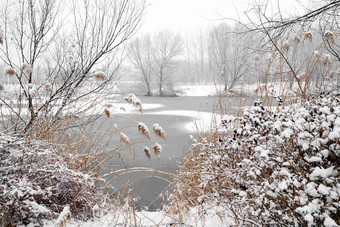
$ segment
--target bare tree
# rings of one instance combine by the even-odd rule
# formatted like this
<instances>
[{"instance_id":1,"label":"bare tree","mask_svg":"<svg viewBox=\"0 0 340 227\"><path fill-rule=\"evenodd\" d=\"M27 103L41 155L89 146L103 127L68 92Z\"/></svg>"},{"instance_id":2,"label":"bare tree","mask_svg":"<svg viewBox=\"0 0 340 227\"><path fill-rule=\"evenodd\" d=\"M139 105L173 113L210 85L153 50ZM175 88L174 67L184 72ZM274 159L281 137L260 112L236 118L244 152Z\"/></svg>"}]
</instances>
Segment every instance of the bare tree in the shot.
<instances>
[{"instance_id":1,"label":"bare tree","mask_svg":"<svg viewBox=\"0 0 340 227\"><path fill-rule=\"evenodd\" d=\"M184 55L187 62L187 70L190 75L191 79L190 81L196 83L209 82L210 78L209 77L210 74L207 66L208 60L208 37L207 32L200 29L187 35L185 41Z\"/></svg>"},{"instance_id":2,"label":"bare tree","mask_svg":"<svg viewBox=\"0 0 340 227\"><path fill-rule=\"evenodd\" d=\"M152 51L151 38L149 34L142 36L135 39L130 43L129 48L129 59L132 64L135 68L139 70L143 80L147 88L147 96L151 96L152 95L151 90L151 84L152 62Z\"/></svg>"},{"instance_id":3,"label":"bare tree","mask_svg":"<svg viewBox=\"0 0 340 227\"><path fill-rule=\"evenodd\" d=\"M60 1L54 0L21 0L18 2L6 5L3 11L1 19L1 27L2 33L0 39L2 44L0 57L8 68L6 72L9 76L14 76L18 83L28 105L30 116L27 121L25 114L17 110L10 105L11 99L1 98L1 102L11 110L16 119L11 119L12 123L27 132L35 120L42 114L47 117L52 117L54 122L62 118L65 107L93 93L98 93L103 90L117 72L119 68L119 62L116 68L108 73L98 70L98 68L106 68L113 60L112 55L120 56L122 44L128 40L135 32L139 28L141 19L144 13L145 1L129 0L120 0L114 1L104 0L88 1L71 1L70 6L71 12L61 14L62 10ZM49 63L46 72L45 81L37 81L38 76L34 68L37 61L41 64ZM98 83L89 88L86 92L76 93L87 80L97 79ZM38 102L34 102L33 93L40 93L38 91L47 93ZM62 26L64 17L73 18L71 23L66 26ZM37 83L33 90L32 82ZM18 100L23 101L20 93Z\"/></svg>"},{"instance_id":4,"label":"bare tree","mask_svg":"<svg viewBox=\"0 0 340 227\"><path fill-rule=\"evenodd\" d=\"M247 40L249 40L249 37L243 34L239 34L239 31L234 31L229 25L225 23L221 23L210 31L209 51L210 59L211 63L215 66L215 72L223 77L224 87L225 91L232 89L239 80L244 76L248 69L249 54L247 50Z\"/></svg>"},{"instance_id":5,"label":"bare tree","mask_svg":"<svg viewBox=\"0 0 340 227\"><path fill-rule=\"evenodd\" d=\"M155 70L158 76L158 85L159 95L163 95L163 87L165 82L166 76L166 70L170 65L176 56L177 57L181 52L182 50L182 43L180 35L175 33L168 30L164 30L157 33L153 38L153 42L154 48L153 53L153 57L155 65Z\"/></svg>"},{"instance_id":6,"label":"bare tree","mask_svg":"<svg viewBox=\"0 0 340 227\"><path fill-rule=\"evenodd\" d=\"M23 119L20 113L10 106L9 102L2 98L1 100L4 104L6 106L12 110L17 118L16 121L20 120L27 125L29 125L35 120L36 112L33 106L33 99L30 85L33 81L33 68L40 57L47 51L57 34L60 27L56 23L57 16L60 9L60 6L57 1L52 0L48 1L21 0L19 2L11 4L7 3L2 12L1 25L2 34L1 35L2 45L0 57L8 68L6 74L16 77L23 94L27 101L30 114L30 119L28 123ZM21 93L19 97L19 102L21 102ZM13 14L16 10L17 14Z\"/></svg>"},{"instance_id":7,"label":"bare tree","mask_svg":"<svg viewBox=\"0 0 340 227\"><path fill-rule=\"evenodd\" d=\"M228 54L230 46L230 38L231 28L228 24L224 23L222 23L212 29L209 34L209 54L210 62L213 67L215 74L221 75L221 73L224 80L225 88L226 91L229 82L229 78L230 77L226 76L227 69L226 64L228 60Z\"/></svg>"}]
</instances>

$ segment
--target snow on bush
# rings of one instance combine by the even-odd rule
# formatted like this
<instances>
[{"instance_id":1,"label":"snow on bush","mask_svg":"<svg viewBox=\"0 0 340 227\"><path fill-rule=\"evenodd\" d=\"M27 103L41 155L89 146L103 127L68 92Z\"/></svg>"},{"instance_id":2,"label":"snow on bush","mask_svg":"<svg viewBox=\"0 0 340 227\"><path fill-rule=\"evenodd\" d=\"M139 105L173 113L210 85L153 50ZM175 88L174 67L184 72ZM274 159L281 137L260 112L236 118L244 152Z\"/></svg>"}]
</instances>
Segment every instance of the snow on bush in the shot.
<instances>
[{"instance_id":1,"label":"snow on bush","mask_svg":"<svg viewBox=\"0 0 340 227\"><path fill-rule=\"evenodd\" d=\"M101 195L96 189L90 176L67 168L67 163L62 159L57 150L42 142L26 140L19 138L0 135L0 224L12 226L33 223L41 224L42 219L56 219L66 206L70 211L73 218L85 220L92 217L92 209L101 199Z\"/></svg>"},{"instance_id":2,"label":"snow on bush","mask_svg":"<svg viewBox=\"0 0 340 227\"><path fill-rule=\"evenodd\" d=\"M273 111L263 106L261 102L255 102L254 107L239 117L227 117L222 121L223 125L219 130L211 133L202 139L189 150L179 173L184 182L177 185L177 191L170 199L173 211L174 207L184 203L186 208L213 202L218 205L222 204L230 211L237 224L259 225L296 226L340 226L340 186L339 175L340 153L340 99L339 88L326 95L322 94L317 98L310 98L286 107L281 107Z\"/></svg>"}]
</instances>

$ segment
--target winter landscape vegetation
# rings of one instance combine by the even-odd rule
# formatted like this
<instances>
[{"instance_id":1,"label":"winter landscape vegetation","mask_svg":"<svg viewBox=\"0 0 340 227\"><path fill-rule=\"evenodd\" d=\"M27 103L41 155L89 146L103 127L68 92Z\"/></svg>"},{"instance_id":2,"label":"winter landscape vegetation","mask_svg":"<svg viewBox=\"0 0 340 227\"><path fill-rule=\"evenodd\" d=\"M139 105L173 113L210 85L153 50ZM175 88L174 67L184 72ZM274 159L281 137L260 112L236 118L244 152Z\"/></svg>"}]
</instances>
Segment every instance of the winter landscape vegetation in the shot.
<instances>
[{"instance_id":1,"label":"winter landscape vegetation","mask_svg":"<svg viewBox=\"0 0 340 227\"><path fill-rule=\"evenodd\" d=\"M0 2L0 226L279 226L340 226L340 183L339 176L340 152L340 0L286 1L246 1L246 8L239 9L239 3L225 0L229 9L220 8L213 18L203 18L209 25L181 30L166 27L161 20L166 13L159 13L156 6L163 4L172 16L171 20L185 24L186 19L180 18L181 12L189 15L200 6L203 10L219 1L207 1L101 0L20 0ZM144 29L157 24L159 18L162 29ZM230 16L232 11L238 11L238 16ZM148 15L158 15L151 19Z\"/></svg>"}]
</instances>

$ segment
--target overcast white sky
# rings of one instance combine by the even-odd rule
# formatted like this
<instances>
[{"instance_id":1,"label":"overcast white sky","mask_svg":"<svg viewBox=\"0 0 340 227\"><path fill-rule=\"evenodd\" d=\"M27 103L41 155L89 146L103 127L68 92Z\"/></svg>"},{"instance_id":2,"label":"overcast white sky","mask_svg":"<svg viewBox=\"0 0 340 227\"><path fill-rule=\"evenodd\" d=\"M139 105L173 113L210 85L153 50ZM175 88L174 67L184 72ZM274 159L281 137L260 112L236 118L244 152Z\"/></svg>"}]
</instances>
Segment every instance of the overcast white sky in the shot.
<instances>
[{"instance_id":1,"label":"overcast white sky","mask_svg":"<svg viewBox=\"0 0 340 227\"><path fill-rule=\"evenodd\" d=\"M141 32L151 32L160 30L164 28L179 31L187 31L194 30L197 28L204 27L219 23L222 17L228 17L237 19L238 15L242 17L244 11L245 11L250 7L248 2L253 2L253 0L147 0L148 4L149 4L142 28L141 27ZM283 11L288 11L292 13L296 12L299 5L295 0L269 0L270 3L275 11L277 8L276 3L279 2L280 6ZM304 0L304 2L308 2L308 0Z\"/></svg>"}]
</instances>

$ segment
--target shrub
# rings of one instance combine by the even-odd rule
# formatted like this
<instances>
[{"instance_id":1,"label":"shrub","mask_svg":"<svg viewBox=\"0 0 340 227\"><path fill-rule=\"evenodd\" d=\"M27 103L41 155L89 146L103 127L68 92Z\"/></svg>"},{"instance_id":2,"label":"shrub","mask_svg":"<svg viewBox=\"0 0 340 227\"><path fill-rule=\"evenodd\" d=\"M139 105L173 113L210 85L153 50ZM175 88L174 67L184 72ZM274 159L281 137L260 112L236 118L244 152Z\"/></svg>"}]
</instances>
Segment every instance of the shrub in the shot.
<instances>
[{"instance_id":1,"label":"shrub","mask_svg":"<svg viewBox=\"0 0 340 227\"><path fill-rule=\"evenodd\" d=\"M240 117L227 116L222 120L223 126L216 131L209 134L203 138L189 150L179 173L179 177L185 182L177 185L177 191L170 199L172 208L180 203L188 207L213 203L222 206L231 211L237 224L273 225L280 226L294 225L303 226L336 226L340 224L340 188L339 175L340 153L340 100L338 88L326 94L322 94L316 98L311 97L285 107L279 107L274 110L264 107L261 102L255 102L254 107L247 111Z\"/></svg>"},{"instance_id":2,"label":"shrub","mask_svg":"<svg viewBox=\"0 0 340 227\"><path fill-rule=\"evenodd\" d=\"M84 220L92 217L92 208L97 204L103 204L103 198L100 192L96 190L93 179L88 175L69 169L66 163L59 154L60 152L45 142L6 136L1 135L0 138L0 219L4 225L16 225L34 223L38 223L45 219L56 219L65 207L69 207L73 218Z\"/></svg>"}]
</instances>

